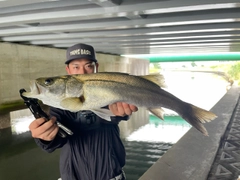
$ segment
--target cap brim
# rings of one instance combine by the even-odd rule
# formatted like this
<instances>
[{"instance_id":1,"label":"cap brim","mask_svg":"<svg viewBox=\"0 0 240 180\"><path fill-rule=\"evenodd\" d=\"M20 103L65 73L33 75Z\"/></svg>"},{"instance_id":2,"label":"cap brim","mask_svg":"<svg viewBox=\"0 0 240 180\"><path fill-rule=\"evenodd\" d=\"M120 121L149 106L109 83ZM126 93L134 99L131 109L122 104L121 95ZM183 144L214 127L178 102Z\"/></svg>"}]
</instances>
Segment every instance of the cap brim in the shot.
<instances>
[{"instance_id":1,"label":"cap brim","mask_svg":"<svg viewBox=\"0 0 240 180\"><path fill-rule=\"evenodd\" d=\"M72 60L81 59L87 59L92 61L97 62L97 60L92 58L86 57L80 57L82 58L77 57L79 58L74 58L68 59L65 63L65 64L69 64Z\"/></svg>"}]
</instances>

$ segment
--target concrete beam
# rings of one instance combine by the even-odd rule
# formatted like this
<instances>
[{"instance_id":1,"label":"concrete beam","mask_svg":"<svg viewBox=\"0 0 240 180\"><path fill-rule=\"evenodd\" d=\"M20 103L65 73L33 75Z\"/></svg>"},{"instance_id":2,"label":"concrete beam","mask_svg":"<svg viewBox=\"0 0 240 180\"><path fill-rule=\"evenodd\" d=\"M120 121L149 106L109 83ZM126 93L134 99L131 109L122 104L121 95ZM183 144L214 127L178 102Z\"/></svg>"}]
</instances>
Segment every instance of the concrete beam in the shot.
<instances>
[{"instance_id":1,"label":"concrete beam","mask_svg":"<svg viewBox=\"0 0 240 180\"><path fill-rule=\"evenodd\" d=\"M133 28L137 26L140 28L143 27L177 26L188 25L207 24L211 24L214 28L215 24L221 23L240 22L239 16L239 12L231 12L220 14L213 13L209 12L209 13L198 15L185 15L179 16L176 20L176 17L161 17L155 18L139 19L132 21L126 20L106 22L105 23L99 22L73 23L75 24L52 25L46 26L31 27L23 29L24 28L4 29L0 30L0 36L21 35L41 33L60 32L72 32L81 30L82 31L87 31L99 29L109 27L109 29L122 29ZM0 22L2 21L0 17ZM73 13L75 12L70 12Z\"/></svg>"},{"instance_id":2,"label":"concrete beam","mask_svg":"<svg viewBox=\"0 0 240 180\"><path fill-rule=\"evenodd\" d=\"M122 2L122 0L88 0L91 2L97 4L102 7L108 7L117 6L121 4Z\"/></svg>"},{"instance_id":3,"label":"concrete beam","mask_svg":"<svg viewBox=\"0 0 240 180\"><path fill-rule=\"evenodd\" d=\"M179 35L184 36L198 36L202 34L205 35L213 35L221 33L222 34L229 34L240 33L240 23L236 22L232 23L228 23L214 24L214 27L210 24L195 25L191 26L191 30L189 30L189 26L169 26L158 28L157 27L153 28L144 28L117 30L110 30L112 31L106 30L100 31L96 33L95 31L91 32L79 32L65 33L61 33L49 34L52 33L41 35L42 34L27 35L15 36L11 36L3 37L3 41L21 41L46 40L51 39L49 40L58 39L69 39L73 38L75 39L79 39L79 41L86 40L90 37L100 38L104 38L104 39L109 37L117 39L123 39L131 37L134 39L135 36L140 36L147 35L145 36L151 35L154 39L154 35L161 35L161 37L165 36L174 37L178 37Z\"/></svg>"},{"instance_id":4,"label":"concrete beam","mask_svg":"<svg viewBox=\"0 0 240 180\"><path fill-rule=\"evenodd\" d=\"M197 0L182 0L181 2L177 1L174 2L170 1L148 2L145 1L140 3L136 4L135 3L126 5L124 3L120 6L92 8L82 9L81 11L77 10L67 10L48 12L31 13L31 14L24 12L22 14L14 15L6 17L0 17L0 27L13 26L17 24L22 24L40 22L44 23L49 22L58 22L78 20L87 18L92 19L108 17L125 17L125 13L131 13L135 11L141 11L147 14L169 13L180 12L187 11L185 12L190 12L190 18L192 11L205 10L213 10L230 9L239 5L239 2L236 0L228 0L228 3L224 0L215 0L202 2ZM192 20L196 20L193 16ZM1 4L0 2L0 7L2 7ZM221 15L221 12L218 14Z\"/></svg>"},{"instance_id":5,"label":"concrete beam","mask_svg":"<svg viewBox=\"0 0 240 180\"><path fill-rule=\"evenodd\" d=\"M87 0L83 1L84 0L79 1L77 0L59 1L45 1L45 2L42 0L34 0L34 2L33 4L31 0L25 1L27 4L24 3L24 1L18 0L17 2L15 1L0 1L0 14L12 13L17 14L15 13L20 13L20 14L25 11L34 11L35 14L43 9L52 9L50 10L56 9L54 10L65 7L73 7L86 5L90 4ZM5 6L11 6L9 7L3 7Z\"/></svg>"}]
</instances>

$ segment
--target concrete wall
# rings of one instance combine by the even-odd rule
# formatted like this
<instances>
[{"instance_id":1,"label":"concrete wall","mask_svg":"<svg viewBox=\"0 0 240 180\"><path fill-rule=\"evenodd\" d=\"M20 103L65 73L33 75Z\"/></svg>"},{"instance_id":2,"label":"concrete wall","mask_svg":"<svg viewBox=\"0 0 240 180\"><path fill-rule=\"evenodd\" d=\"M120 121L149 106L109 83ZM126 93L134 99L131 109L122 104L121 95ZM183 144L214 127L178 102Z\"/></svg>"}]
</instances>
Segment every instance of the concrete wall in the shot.
<instances>
[{"instance_id":1,"label":"concrete wall","mask_svg":"<svg viewBox=\"0 0 240 180\"><path fill-rule=\"evenodd\" d=\"M64 62L65 62L65 50L53 48L48 48L44 47L23 45L7 43L0 43L0 104L22 99L19 96L19 89L24 88L28 91L29 89L29 81L36 78L44 76L50 76L61 75L66 74ZM148 69L149 61L136 59L124 58L119 56L100 54L96 54L98 60L100 64L99 71L107 71L124 72L136 75L141 75L148 74Z\"/></svg>"},{"instance_id":2,"label":"concrete wall","mask_svg":"<svg viewBox=\"0 0 240 180\"><path fill-rule=\"evenodd\" d=\"M128 73L134 75L145 75L149 73L149 61L140 59L127 58L118 56L107 55L101 54L97 54L97 58L99 62L100 66L99 67L99 71L104 72L104 71L113 72L123 72Z\"/></svg>"},{"instance_id":3,"label":"concrete wall","mask_svg":"<svg viewBox=\"0 0 240 180\"><path fill-rule=\"evenodd\" d=\"M65 73L64 65L63 65L65 54L64 50L49 48L39 47L33 46L21 45L6 43L0 43L0 104L20 99L19 96L19 89L24 88L29 91L29 80L37 78L37 77L59 75Z\"/></svg>"},{"instance_id":4,"label":"concrete wall","mask_svg":"<svg viewBox=\"0 0 240 180\"><path fill-rule=\"evenodd\" d=\"M144 108L138 108L138 111L134 113L131 115L129 120L127 121L122 121L119 123L120 133L121 138L125 139L126 138L130 135L135 131L147 124L149 123L149 112Z\"/></svg>"}]
</instances>

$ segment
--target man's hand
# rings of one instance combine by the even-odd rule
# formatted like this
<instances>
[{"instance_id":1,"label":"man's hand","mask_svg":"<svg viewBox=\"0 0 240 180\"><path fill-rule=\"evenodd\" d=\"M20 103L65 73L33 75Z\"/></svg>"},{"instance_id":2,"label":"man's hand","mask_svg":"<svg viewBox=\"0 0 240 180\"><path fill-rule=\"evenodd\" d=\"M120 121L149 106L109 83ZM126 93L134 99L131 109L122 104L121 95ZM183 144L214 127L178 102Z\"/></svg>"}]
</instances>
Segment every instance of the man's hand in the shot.
<instances>
[{"instance_id":1,"label":"man's hand","mask_svg":"<svg viewBox=\"0 0 240 180\"><path fill-rule=\"evenodd\" d=\"M33 121L29 126L29 128L32 134L32 137L41 139L47 141L52 141L55 137L57 133L59 128L55 122L57 118L53 117L48 121L46 123L44 118L40 118Z\"/></svg>"},{"instance_id":2,"label":"man's hand","mask_svg":"<svg viewBox=\"0 0 240 180\"><path fill-rule=\"evenodd\" d=\"M130 115L133 113L131 112L135 112L139 109L136 106L129 104L121 102L119 102L109 105L109 108L112 113L117 116L123 116Z\"/></svg>"}]
</instances>

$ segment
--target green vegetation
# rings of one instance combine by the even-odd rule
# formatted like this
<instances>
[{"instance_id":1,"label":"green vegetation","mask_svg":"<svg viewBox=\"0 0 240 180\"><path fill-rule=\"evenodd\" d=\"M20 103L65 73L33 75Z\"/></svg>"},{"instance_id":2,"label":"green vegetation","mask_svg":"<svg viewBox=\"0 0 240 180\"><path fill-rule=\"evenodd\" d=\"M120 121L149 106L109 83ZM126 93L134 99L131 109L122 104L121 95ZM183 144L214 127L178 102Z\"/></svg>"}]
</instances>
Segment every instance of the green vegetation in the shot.
<instances>
[{"instance_id":1,"label":"green vegetation","mask_svg":"<svg viewBox=\"0 0 240 180\"><path fill-rule=\"evenodd\" d=\"M237 63L232 66L231 67L228 72L229 76L233 78L234 80L238 80L239 82L240 78L240 62Z\"/></svg>"},{"instance_id":2,"label":"green vegetation","mask_svg":"<svg viewBox=\"0 0 240 180\"><path fill-rule=\"evenodd\" d=\"M192 67L196 67L197 66L195 62L193 61L191 64Z\"/></svg>"},{"instance_id":3,"label":"green vegetation","mask_svg":"<svg viewBox=\"0 0 240 180\"><path fill-rule=\"evenodd\" d=\"M160 63L150 63L150 64L149 68L150 66L149 71L151 73L159 73L159 72L161 69Z\"/></svg>"},{"instance_id":4,"label":"green vegetation","mask_svg":"<svg viewBox=\"0 0 240 180\"><path fill-rule=\"evenodd\" d=\"M17 101L10 102L8 103L0 104L0 114L3 114L14 110L21 109L23 107L27 107L23 104L25 103L21 100L21 101L19 100Z\"/></svg>"},{"instance_id":5,"label":"green vegetation","mask_svg":"<svg viewBox=\"0 0 240 180\"><path fill-rule=\"evenodd\" d=\"M220 71L225 72L228 77L229 77L229 81L234 81L238 82L236 84L240 85L240 62L238 61L234 62L231 62L223 64L212 66L211 68L216 71Z\"/></svg>"},{"instance_id":6,"label":"green vegetation","mask_svg":"<svg viewBox=\"0 0 240 180\"><path fill-rule=\"evenodd\" d=\"M0 104L0 115L2 115L10 112L13 111L24 109L27 109L27 106L25 105L23 100L17 100L15 101L8 102L6 103ZM41 106L44 111L48 112L49 106L43 104L42 101L39 100L38 102L40 106Z\"/></svg>"},{"instance_id":7,"label":"green vegetation","mask_svg":"<svg viewBox=\"0 0 240 180\"><path fill-rule=\"evenodd\" d=\"M240 85L240 61L216 61L215 65L209 65L208 62L203 62L203 64L198 63L200 62L191 61L193 62L189 62L189 65L184 62L182 63L184 64L179 64L179 68L185 69L194 68L198 68L198 70L208 70L216 71L216 75L217 74L221 76L231 84L234 82L235 82L234 84ZM150 66L149 73L159 73L165 67L161 67L161 63L150 63ZM175 68L176 68L176 66L172 67Z\"/></svg>"}]
</instances>

